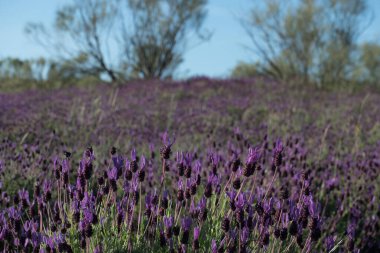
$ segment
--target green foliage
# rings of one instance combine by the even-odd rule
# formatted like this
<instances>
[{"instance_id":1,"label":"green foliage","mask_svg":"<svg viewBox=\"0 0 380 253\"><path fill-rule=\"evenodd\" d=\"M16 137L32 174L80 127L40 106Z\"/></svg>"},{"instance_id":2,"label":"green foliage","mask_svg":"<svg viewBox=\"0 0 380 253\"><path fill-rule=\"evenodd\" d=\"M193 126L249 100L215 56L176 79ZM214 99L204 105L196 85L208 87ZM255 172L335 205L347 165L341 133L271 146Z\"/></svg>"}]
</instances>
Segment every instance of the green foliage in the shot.
<instances>
[{"instance_id":1,"label":"green foliage","mask_svg":"<svg viewBox=\"0 0 380 253\"><path fill-rule=\"evenodd\" d=\"M0 60L0 91L13 92L28 89L33 89L58 88L70 85L83 86L92 85L99 82L100 79L90 75L79 73L76 68L74 63L71 61L58 62L42 58L22 60L17 58L5 58Z\"/></svg>"},{"instance_id":2,"label":"green foliage","mask_svg":"<svg viewBox=\"0 0 380 253\"><path fill-rule=\"evenodd\" d=\"M380 84L380 45L375 43L363 43L365 44L361 45L360 52L360 62L362 65L362 71L365 73L361 73L362 75L363 81L369 82L371 84L379 86Z\"/></svg>"},{"instance_id":3,"label":"green foliage","mask_svg":"<svg viewBox=\"0 0 380 253\"><path fill-rule=\"evenodd\" d=\"M328 86L347 83L356 82L358 73L358 39L368 18L367 5L367 0L354 1L350 0L322 0L290 1L285 4L281 1L271 0L253 7L247 20L242 21L243 26L252 40L253 46L260 58L259 67L254 69L260 69L260 73L272 76L278 79L300 83L314 83L320 86ZM361 51L360 59L370 80L376 78L378 63L376 56L371 58L368 54L376 53L376 46L364 45ZM237 70L246 69L238 65Z\"/></svg>"},{"instance_id":4,"label":"green foliage","mask_svg":"<svg viewBox=\"0 0 380 253\"><path fill-rule=\"evenodd\" d=\"M239 62L233 69L231 75L231 76L235 78L248 77L253 77L259 74L259 70L258 69L259 67L257 63L252 64L252 63L243 62Z\"/></svg>"}]
</instances>

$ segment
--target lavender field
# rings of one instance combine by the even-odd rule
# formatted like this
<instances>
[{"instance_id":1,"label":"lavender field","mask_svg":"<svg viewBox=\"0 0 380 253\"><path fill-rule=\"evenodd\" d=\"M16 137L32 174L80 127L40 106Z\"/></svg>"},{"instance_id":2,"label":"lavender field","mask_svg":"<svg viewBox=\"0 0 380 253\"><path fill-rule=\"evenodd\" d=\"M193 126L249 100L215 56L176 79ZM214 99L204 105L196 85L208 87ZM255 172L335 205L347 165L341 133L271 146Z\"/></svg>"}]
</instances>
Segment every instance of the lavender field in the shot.
<instances>
[{"instance_id":1,"label":"lavender field","mask_svg":"<svg viewBox=\"0 0 380 253\"><path fill-rule=\"evenodd\" d=\"M240 252L380 252L380 94L368 87L352 92L348 90L330 91L316 89L311 86L292 88L287 84L262 78L217 80L205 78L195 78L185 81L135 81L122 86L103 85L40 90L28 90L15 93L0 93L0 252Z\"/></svg>"}]
</instances>

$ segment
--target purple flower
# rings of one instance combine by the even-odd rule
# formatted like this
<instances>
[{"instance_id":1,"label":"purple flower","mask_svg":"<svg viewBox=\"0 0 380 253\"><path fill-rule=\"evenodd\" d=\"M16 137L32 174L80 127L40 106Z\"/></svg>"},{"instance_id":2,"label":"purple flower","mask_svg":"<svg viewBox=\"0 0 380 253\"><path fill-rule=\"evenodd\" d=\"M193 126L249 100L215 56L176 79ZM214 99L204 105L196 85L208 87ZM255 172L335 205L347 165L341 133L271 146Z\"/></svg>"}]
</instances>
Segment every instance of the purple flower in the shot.
<instances>
[{"instance_id":1,"label":"purple flower","mask_svg":"<svg viewBox=\"0 0 380 253\"><path fill-rule=\"evenodd\" d=\"M174 218L172 216L168 217L165 216L163 219L164 222L164 226L167 228L171 228L173 226L174 222Z\"/></svg>"},{"instance_id":2,"label":"purple flower","mask_svg":"<svg viewBox=\"0 0 380 253\"><path fill-rule=\"evenodd\" d=\"M190 218L186 218L188 217L184 218L181 221L181 225L183 230L188 231L190 228L192 223L192 219Z\"/></svg>"},{"instance_id":3,"label":"purple flower","mask_svg":"<svg viewBox=\"0 0 380 253\"><path fill-rule=\"evenodd\" d=\"M80 211L80 202L77 200L73 200L71 204L71 209L74 211Z\"/></svg>"},{"instance_id":4,"label":"purple flower","mask_svg":"<svg viewBox=\"0 0 380 253\"><path fill-rule=\"evenodd\" d=\"M146 165L146 159L144 155L142 155L140 161L140 167L141 169L145 169Z\"/></svg>"},{"instance_id":5,"label":"purple flower","mask_svg":"<svg viewBox=\"0 0 380 253\"><path fill-rule=\"evenodd\" d=\"M110 170L109 170L107 174L109 179L112 180L117 180L117 173L118 175L117 170L117 168L113 167L115 168L113 168Z\"/></svg>"},{"instance_id":6,"label":"purple flower","mask_svg":"<svg viewBox=\"0 0 380 253\"><path fill-rule=\"evenodd\" d=\"M83 156L84 160L87 156L89 162L93 162L91 161L95 160L95 158L94 151L92 147L89 147L84 151Z\"/></svg>"},{"instance_id":7,"label":"purple flower","mask_svg":"<svg viewBox=\"0 0 380 253\"><path fill-rule=\"evenodd\" d=\"M79 230L80 232L84 232L86 228L88 221L84 219L85 220L81 220L79 223Z\"/></svg>"},{"instance_id":8,"label":"purple flower","mask_svg":"<svg viewBox=\"0 0 380 253\"><path fill-rule=\"evenodd\" d=\"M44 180L43 187L43 191L45 194L49 192L51 192L52 188L51 182L47 180Z\"/></svg>"},{"instance_id":9,"label":"purple flower","mask_svg":"<svg viewBox=\"0 0 380 253\"><path fill-rule=\"evenodd\" d=\"M269 199L264 201L263 203L263 207L265 212L268 213L273 209L275 200L272 198ZM276 202L280 205L278 206L281 206L281 202L280 201Z\"/></svg>"},{"instance_id":10,"label":"purple flower","mask_svg":"<svg viewBox=\"0 0 380 253\"><path fill-rule=\"evenodd\" d=\"M198 227L194 227L194 240L198 240L200 233L200 228Z\"/></svg>"},{"instance_id":11,"label":"purple flower","mask_svg":"<svg viewBox=\"0 0 380 253\"><path fill-rule=\"evenodd\" d=\"M209 175L207 181L207 183L209 183L215 186L219 183L219 177L215 175Z\"/></svg>"},{"instance_id":12,"label":"purple flower","mask_svg":"<svg viewBox=\"0 0 380 253\"><path fill-rule=\"evenodd\" d=\"M88 196L88 192L85 192L83 198L80 203L80 205L82 209L89 208L91 205L91 200L89 194Z\"/></svg>"},{"instance_id":13,"label":"purple flower","mask_svg":"<svg viewBox=\"0 0 380 253\"><path fill-rule=\"evenodd\" d=\"M166 130L162 136L162 144L163 142L164 146L169 147L171 147L174 143L176 139L176 138L174 135L171 142L170 138L167 133Z\"/></svg>"},{"instance_id":14,"label":"purple flower","mask_svg":"<svg viewBox=\"0 0 380 253\"><path fill-rule=\"evenodd\" d=\"M21 190L20 191L19 189L18 194L21 200L24 200L28 202L29 204L29 192L24 189Z\"/></svg>"},{"instance_id":15,"label":"purple flower","mask_svg":"<svg viewBox=\"0 0 380 253\"><path fill-rule=\"evenodd\" d=\"M62 162L62 173L68 173L69 171L69 163L67 159L64 159Z\"/></svg>"},{"instance_id":16,"label":"purple flower","mask_svg":"<svg viewBox=\"0 0 380 253\"><path fill-rule=\"evenodd\" d=\"M79 163L79 166L77 170L77 174L80 175L84 175L85 171L85 165L86 161L82 159Z\"/></svg>"},{"instance_id":17,"label":"purple flower","mask_svg":"<svg viewBox=\"0 0 380 253\"><path fill-rule=\"evenodd\" d=\"M300 212L293 200L289 200L289 218L292 220L298 220L300 213Z\"/></svg>"},{"instance_id":18,"label":"purple flower","mask_svg":"<svg viewBox=\"0 0 380 253\"><path fill-rule=\"evenodd\" d=\"M51 237L44 236L42 240L43 240L43 243L47 245L49 247L51 248L49 249L53 249L55 248L55 244L54 239L55 238ZM26 245L25 246L26 248Z\"/></svg>"},{"instance_id":19,"label":"purple flower","mask_svg":"<svg viewBox=\"0 0 380 253\"><path fill-rule=\"evenodd\" d=\"M240 237L241 241L243 245L247 243L249 238L249 229L246 227L244 227Z\"/></svg>"},{"instance_id":20,"label":"purple flower","mask_svg":"<svg viewBox=\"0 0 380 253\"><path fill-rule=\"evenodd\" d=\"M329 179L326 182L326 187L330 190L338 186L339 182L337 177L333 177Z\"/></svg>"},{"instance_id":21,"label":"purple flower","mask_svg":"<svg viewBox=\"0 0 380 253\"><path fill-rule=\"evenodd\" d=\"M199 211L199 209L195 207L194 200L191 200L189 211L189 212L192 217L196 217L198 215Z\"/></svg>"},{"instance_id":22,"label":"purple flower","mask_svg":"<svg viewBox=\"0 0 380 253\"><path fill-rule=\"evenodd\" d=\"M115 167L117 172L117 177L116 177L117 179L122 175L122 171L124 163L123 157L119 155L120 156L113 156L112 159L114 165L114 169Z\"/></svg>"},{"instance_id":23,"label":"purple flower","mask_svg":"<svg viewBox=\"0 0 380 253\"><path fill-rule=\"evenodd\" d=\"M170 158L171 152L171 147L174 143L175 139L175 136L171 142L168 136L166 131L163 135L162 140L163 145L160 150L160 154L162 159L164 160L168 160ZM163 175L165 172L166 171L163 171Z\"/></svg>"},{"instance_id":24,"label":"purple flower","mask_svg":"<svg viewBox=\"0 0 380 253\"><path fill-rule=\"evenodd\" d=\"M23 226L25 231L27 232L31 230L32 226L31 223L33 222L28 220L26 222L25 220L24 226Z\"/></svg>"},{"instance_id":25,"label":"purple flower","mask_svg":"<svg viewBox=\"0 0 380 253\"><path fill-rule=\"evenodd\" d=\"M126 193L130 191L131 187L130 182L126 180L125 180L123 184L123 189L125 193L126 191Z\"/></svg>"},{"instance_id":26,"label":"purple flower","mask_svg":"<svg viewBox=\"0 0 380 253\"><path fill-rule=\"evenodd\" d=\"M131 152L131 159L132 161L136 161L136 150L133 148Z\"/></svg>"},{"instance_id":27,"label":"purple flower","mask_svg":"<svg viewBox=\"0 0 380 253\"><path fill-rule=\"evenodd\" d=\"M283 146L282 141L279 139L278 139L275 144L274 151L275 153L282 152L284 147Z\"/></svg>"},{"instance_id":28,"label":"purple flower","mask_svg":"<svg viewBox=\"0 0 380 253\"><path fill-rule=\"evenodd\" d=\"M39 226L38 222L29 221L25 221L24 226L23 226L25 231L28 232L29 232L29 231L34 233L38 231Z\"/></svg>"},{"instance_id":29,"label":"purple flower","mask_svg":"<svg viewBox=\"0 0 380 253\"><path fill-rule=\"evenodd\" d=\"M214 253L218 253L218 248L216 240L213 239L211 245L211 252Z\"/></svg>"},{"instance_id":30,"label":"purple flower","mask_svg":"<svg viewBox=\"0 0 380 253\"><path fill-rule=\"evenodd\" d=\"M204 196L200 199L200 200L198 204L198 208L201 209L205 209L206 208L207 200Z\"/></svg>"},{"instance_id":31,"label":"purple flower","mask_svg":"<svg viewBox=\"0 0 380 253\"><path fill-rule=\"evenodd\" d=\"M248 154L246 162L247 165L252 165L258 162L260 158L260 153L258 148L249 148Z\"/></svg>"},{"instance_id":32,"label":"purple flower","mask_svg":"<svg viewBox=\"0 0 380 253\"><path fill-rule=\"evenodd\" d=\"M321 208L319 203L314 202L312 197L310 196L308 203L307 202L309 210L311 217L315 218L319 218L319 216Z\"/></svg>"},{"instance_id":33,"label":"purple flower","mask_svg":"<svg viewBox=\"0 0 380 253\"><path fill-rule=\"evenodd\" d=\"M200 174L202 167L201 162L197 160L195 163L194 169L196 174L196 175Z\"/></svg>"},{"instance_id":34,"label":"purple flower","mask_svg":"<svg viewBox=\"0 0 380 253\"><path fill-rule=\"evenodd\" d=\"M215 153L212 153L210 156L211 165L217 167L220 161L221 160L219 155Z\"/></svg>"},{"instance_id":35,"label":"purple flower","mask_svg":"<svg viewBox=\"0 0 380 253\"><path fill-rule=\"evenodd\" d=\"M103 250L102 245L97 245L94 250L94 253L103 253Z\"/></svg>"},{"instance_id":36,"label":"purple flower","mask_svg":"<svg viewBox=\"0 0 380 253\"><path fill-rule=\"evenodd\" d=\"M0 233L0 239L1 241L5 240L5 236L9 233L8 226L7 224L3 224L5 225L1 228Z\"/></svg>"},{"instance_id":37,"label":"purple flower","mask_svg":"<svg viewBox=\"0 0 380 253\"><path fill-rule=\"evenodd\" d=\"M281 219L283 227L288 227L289 223L289 218L288 213L282 213Z\"/></svg>"},{"instance_id":38,"label":"purple flower","mask_svg":"<svg viewBox=\"0 0 380 253\"><path fill-rule=\"evenodd\" d=\"M118 229L120 229L120 227L125 217L125 214L123 209L122 204L123 203L119 202L117 204L117 219Z\"/></svg>"},{"instance_id":39,"label":"purple flower","mask_svg":"<svg viewBox=\"0 0 380 253\"><path fill-rule=\"evenodd\" d=\"M355 237L355 233L356 225L352 223L350 223L347 227L347 234L350 238L354 238Z\"/></svg>"},{"instance_id":40,"label":"purple flower","mask_svg":"<svg viewBox=\"0 0 380 253\"><path fill-rule=\"evenodd\" d=\"M193 161L193 155L190 153L186 153L184 157L184 162L187 167L191 167L191 165Z\"/></svg>"},{"instance_id":41,"label":"purple flower","mask_svg":"<svg viewBox=\"0 0 380 253\"><path fill-rule=\"evenodd\" d=\"M282 154L284 147L283 149L283 145L281 141L282 140L277 140L275 144L274 151L273 150L272 164L273 166L278 167L282 164Z\"/></svg>"},{"instance_id":42,"label":"purple flower","mask_svg":"<svg viewBox=\"0 0 380 253\"><path fill-rule=\"evenodd\" d=\"M179 150L176 154L176 162L179 164L183 164L184 160L183 152L179 152Z\"/></svg>"},{"instance_id":43,"label":"purple flower","mask_svg":"<svg viewBox=\"0 0 380 253\"><path fill-rule=\"evenodd\" d=\"M15 220L19 220L21 218L20 211L18 210L14 207L10 207L8 210L8 216L13 219Z\"/></svg>"},{"instance_id":44,"label":"purple flower","mask_svg":"<svg viewBox=\"0 0 380 253\"><path fill-rule=\"evenodd\" d=\"M85 209L83 210L84 220L89 223L94 223L95 221L95 217L92 211L88 209Z\"/></svg>"},{"instance_id":45,"label":"purple flower","mask_svg":"<svg viewBox=\"0 0 380 253\"><path fill-rule=\"evenodd\" d=\"M234 201L236 197L237 193L235 190L230 190L232 191L227 191L226 193L230 200L230 201Z\"/></svg>"},{"instance_id":46,"label":"purple flower","mask_svg":"<svg viewBox=\"0 0 380 253\"><path fill-rule=\"evenodd\" d=\"M32 236L31 243L34 248L40 247L39 246L42 241L42 236L38 233L32 233Z\"/></svg>"},{"instance_id":47,"label":"purple flower","mask_svg":"<svg viewBox=\"0 0 380 253\"><path fill-rule=\"evenodd\" d=\"M178 184L177 182L178 189L183 190L183 183L182 179L179 179Z\"/></svg>"},{"instance_id":48,"label":"purple flower","mask_svg":"<svg viewBox=\"0 0 380 253\"><path fill-rule=\"evenodd\" d=\"M336 238L334 236L330 235L329 236L325 238L324 242L326 250L328 253L333 248L335 244L335 240Z\"/></svg>"},{"instance_id":49,"label":"purple flower","mask_svg":"<svg viewBox=\"0 0 380 253\"><path fill-rule=\"evenodd\" d=\"M136 176L134 179L133 177L132 184L132 189L135 191L137 191L138 187L138 181Z\"/></svg>"},{"instance_id":50,"label":"purple flower","mask_svg":"<svg viewBox=\"0 0 380 253\"><path fill-rule=\"evenodd\" d=\"M246 202L244 195L245 194L240 193L238 196L236 203L236 207L240 209L244 209L243 208Z\"/></svg>"}]
</instances>

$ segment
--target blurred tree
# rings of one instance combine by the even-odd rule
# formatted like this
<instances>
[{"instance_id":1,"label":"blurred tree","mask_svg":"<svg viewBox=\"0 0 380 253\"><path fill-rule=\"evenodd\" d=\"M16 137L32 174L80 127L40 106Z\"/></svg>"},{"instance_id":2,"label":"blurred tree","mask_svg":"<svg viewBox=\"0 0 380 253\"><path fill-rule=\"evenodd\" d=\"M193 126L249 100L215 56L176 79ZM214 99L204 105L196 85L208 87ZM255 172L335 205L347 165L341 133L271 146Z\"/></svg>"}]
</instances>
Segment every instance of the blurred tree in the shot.
<instances>
[{"instance_id":1,"label":"blurred tree","mask_svg":"<svg viewBox=\"0 0 380 253\"><path fill-rule=\"evenodd\" d=\"M201 42L210 37L209 34L202 33L201 29L206 15L205 7L208 0L127 0L129 12L132 18L131 30L124 29L123 35L123 44L126 55L126 63L133 77L144 78L161 78L170 77L183 59L183 55L186 48L186 42L189 37L190 33L194 33Z\"/></svg>"},{"instance_id":2,"label":"blurred tree","mask_svg":"<svg viewBox=\"0 0 380 253\"><path fill-rule=\"evenodd\" d=\"M0 60L0 78L3 80L11 79L28 80L32 80L33 78L32 65L31 67L32 63L30 60L23 60L16 58L7 58Z\"/></svg>"},{"instance_id":3,"label":"blurred tree","mask_svg":"<svg viewBox=\"0 0 380 253\"><path fill-rule=\"evenodd\" d=\"M193 32L202 41L207 38L201 32L201 28L206 15L205 7L208 0L73 0L73 4L66 5L57 10L53 31L49 31L41 24L31 23L26 26L25 31L53 54L58 55L56 62L63 61L66 71L70 64L75 72L100 78L107 77L107 79L114 82L122 78L160 78L169 77L182 61L183 55L186 48L186 41ZM120 57L120 62L115 62L115 57Z\"/></svg>"},{"instance_id":4,"label":"blurred tree","mask_svg":"<svg viewBox=\"0 0 380 253\"><path fill-rule=\"evenodd\" d=\"M360 52L360 61L362 64L362 68L364 73L360 76L364 77L364 81L380 86L380 45L376 43L372 43L368 42L361 45Z\"/></svg>"},{"instance_id":5,"label":"blurred tree","mask_svg":"<svg viewBox=\"0 0 380 253\"><path fill-rule=\"evenodd\" d=\"M261 68L264 73L283 80L294 80L304 83L315 82L320 85L327 85L349 80L355 68L355 57L357 53L357 41L368 18L367 0L315 0L293 1L268 0L258 3L251 11L248 19L242 20L242 24L253 43L254 48L261 59Z\"/></svg>"},{"instance_id":6,"label":"blurred tree","mask_svg":"<svg viewBox=\"0 0 380 253\"><path fill-rule=\"evenodd\" d=\"M25 29L26 33L32 36L35 40L58 56L59 61L65 62L65 65L71 64L76 71L81 73L98 77L105 75L112 81L116 81L118 77L115 69L111 62L109 54L109 34L115 23L118 16L118 6L119 0L73 0L73 4L66 5L57 10L54 25L54 32L50 32L45 28L43 24L33 23L29 23Z\"/></svg>"},{"instance_id":7,"label":"blurred tree","mask_svg":"<svg viewBox=\"0 0 380 253\"><path fill-rule=\"evenodd\" d=\"M257 63L251 63L243 62L239 62L234 68L232 71L231 76L235 78L248 77L252 77L256 76L260 74L259 64Z\"/></svg>"},{"instance_id":8,"label":"blurred tree","mask_svg":"<svg viewBox=\"0 0 380 253\"><path fill-rule=\"evenodd\" d=\"M370 23L368 16L368 8L366 0L325 0L326 4L323 17L326 22L324 32L322 38L322 44L318 61L320 66L318 76L319 84L335 84L341 82L349 82L353 80L353 76L358 60L356 56L359 48L358 39L361 34L365 30L364 26Z\"/></svg>"},{"instance_id":9,"label":"blurred tree","mask_svg":"<svg viewBox=\"0 0 380 253\"><path fill-rule=\"evenodd\" d=\"M14 90L35 88L56 87L60 87L66 85L75 83L80 85L90 83L94 83L96 80L89 75L78 71L70 62L61 61L57 62L43 58L31 59L5 58L0 60L0 90Z\"/></svg>"},{"instance_id":10,"label":"blurred tree","mask_svg":"<svg viewBox=\"0 0 380 253\"><path fill-rule=\"evenodd\" d=\"M47 65L45 59L41 58L37 59L30 59L22 60L24 59L13 58L9 57L9 58L0 59L0 89L7 89L12 90L12 88L16 89L22 87L31 87L40 86L45 80L45 73L47 69Z\"/></svg>"}]
</instances>

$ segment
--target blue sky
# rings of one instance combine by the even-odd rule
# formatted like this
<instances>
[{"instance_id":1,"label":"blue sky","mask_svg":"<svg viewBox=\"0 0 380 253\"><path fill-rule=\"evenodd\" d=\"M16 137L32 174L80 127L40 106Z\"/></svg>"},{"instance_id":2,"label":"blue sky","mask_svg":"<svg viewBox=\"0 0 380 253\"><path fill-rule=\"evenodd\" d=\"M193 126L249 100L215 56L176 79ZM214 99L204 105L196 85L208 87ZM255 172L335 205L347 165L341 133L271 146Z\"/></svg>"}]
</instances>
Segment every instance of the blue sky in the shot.
<instances>
[{"instance_id":1,"label":"blue sky","mask_svg":"<svg viewBox=\"0 0 380 253\"><path fill-rule=\"evenodd\" d=\"M252 0L209 0L208 11L208 16L204 27L213 32L212 38L205 43L190 49L185 55L185 62L179 67L178 76L204 75L224 77L228 75L233 66L240 61L248 61L254 59L253 53L245 49L244 45L249 45L250 41L239 24L238 18L245 14L252 5ZM54 18L56 8L71 1L68 0L0 0L0 57L10 57L31 58L41 56L48 56L47 52L37 44L26 37L24 33L24 27L27 22L42 22L47 25L50 25ZM363 40L373 40L380 41L380 0L369 0L370 8L374 16L373 22L370 28L366 30L362 37Z\"/></svg>"}]
</instances>

